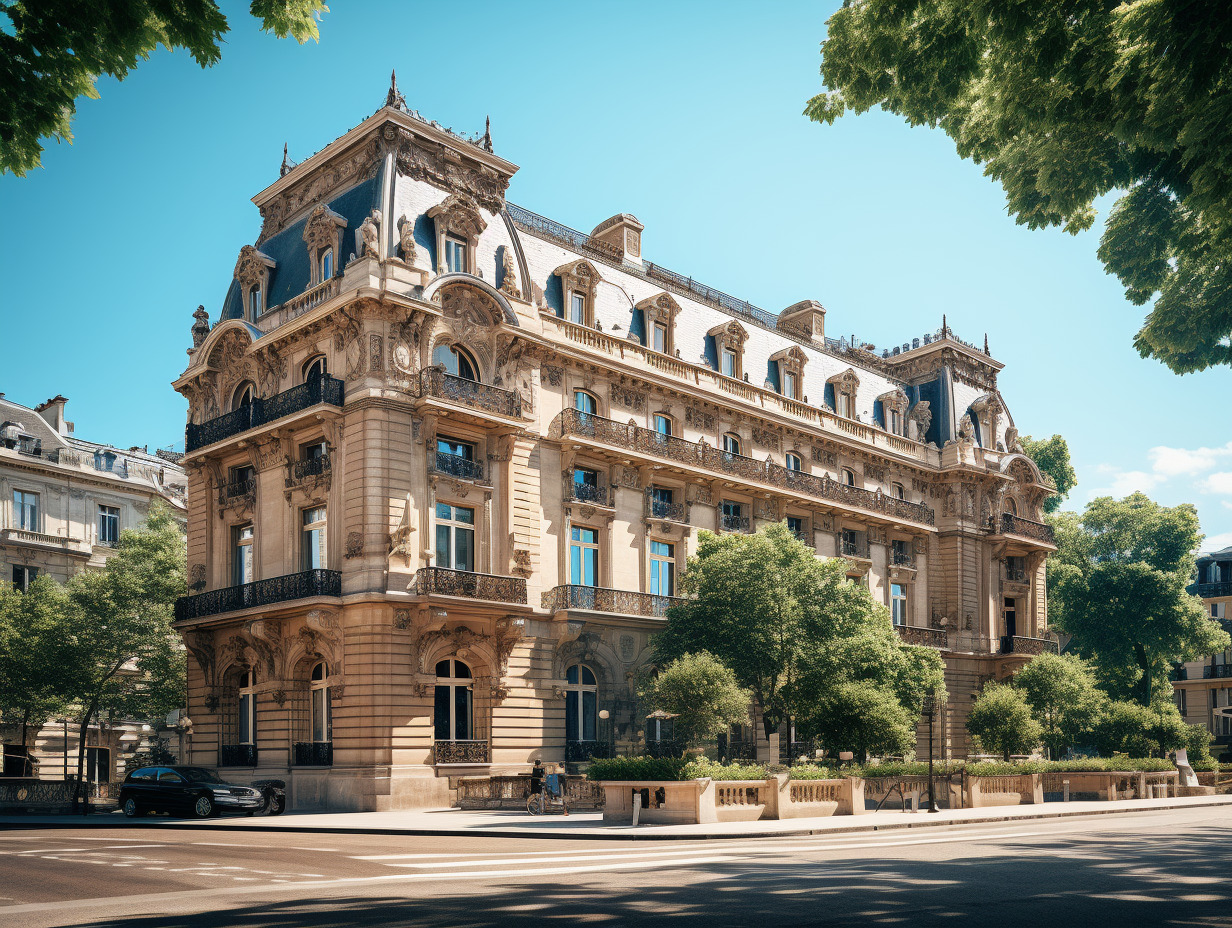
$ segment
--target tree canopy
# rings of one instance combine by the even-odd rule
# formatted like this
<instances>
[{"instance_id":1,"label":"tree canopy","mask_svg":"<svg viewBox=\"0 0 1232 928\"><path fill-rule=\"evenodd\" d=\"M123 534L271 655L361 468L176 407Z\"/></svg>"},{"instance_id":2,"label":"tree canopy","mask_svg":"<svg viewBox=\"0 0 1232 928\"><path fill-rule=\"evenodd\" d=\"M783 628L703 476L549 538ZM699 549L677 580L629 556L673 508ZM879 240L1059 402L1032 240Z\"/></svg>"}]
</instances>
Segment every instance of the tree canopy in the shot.
<instances>
[{"instance_id":1,"label":"tree canopy","mask_svg":"<svg viewBox=\"0 0 1232 928\"><path fill-rule=\"evenodd\" d=\"M734 673L710 653L702 652L695 654L685 654L660 669L657 676L647 679L639 689L639 701L647 711L662 711L674 715L674 729L676 736L689 744L697 744L714 738L736 724L747 724L750 701L749 694L739 686Z\"/></svg>"},{"instance_id":2,"label":"tree canopy","mask_svg":"<svg viewBox=\"0 0 1232 928\"><path fill-rule=\"evenodd\" d=\"M847 111L862 113L879 106L917 126L939 127L954 140L959 156L984 166L985 174L1003 185L1011 215L1032 229L1060 225L1073 234L1093 226L1097 197L1119 190L1097 252L1107 271L1117 276L1134 304L1155 303L1133 343L1142 356L1157 358L1179 374L1232 362L1232 127L1228 102L1232 97L1232 16L1226 4L1185 0L1072 0L1066 3L1007 3L994 0L864 0L845 4L829 19L820 72L828 91L810 99L804 112L814 121L830 123Z\"/></svg>"},{"instance_id":3,"label":"tree canopy","mask_svg":"<svg viewBox=\"0 0 1232 928\"><path fill-rule=\"evenodd\" d=\"M1030 753L1040 742L1042 731L1041 726L1033 717L1023 692L1010 684L989 682L973 703L966 724L968 731L979 738L984 749L1001 753L1007 762L1011 754Z\"/></svg>"},{"instance_id":4,"label":"tree canopy","mask_svg":"<svg viewBox=\"0 0 1232 928\"><path fill-rule=\"evenodd\" d=\"M1165 508L1139 492L1120 500L1105 496L1091 501L1082 515L1064 512L1053 518L1058 550L1047 563L1052 623L1072 636L1071 649L1094 663L1102 687L1116 698L1132 698L1145 707L1151 704L1153 695L1170 690L1167 677L1174 663L1227 649L1231 642L1227 633L1207 615L1200 600L1186 593L1201 535L1196 511L1190 503Z\"/></svg>"},{"instance_id":5,"label":"tree canopy","mask_svg":"<svg viewBox=\"0 0 1232 928\"><path fill-rule=\"evenodd\" d=\"M1073 655L1057 655L1045 653L1035 657L1013 677L1013 682L1023 693L1042 729L1041 737L1054 759L1060 756L1072 745L1084 741L1094 729L1103 712L1107 699L1098 689L1094 673L1084 660Z\"/></svg>"},{"instance_id":6,"label":"tree canopy","mask_svg":"<svg viewBox=\"0 0 1232 928\"><path fill-rule=\"evenodd\" d=\"M667 628L653 639L658 663L663 664L688 653L707 651L732 670L741 686L750 691L768 735L790 718L816 730L825 706L830 706L844 684L870 685L891 692L908 713L916 713L925 693L943 694L941 658L932 650L903 645L894 631L886 607L874 601L866 588L848 581L842 559L820 560L780 522L752 534L701 534L697 554L691 558L681 584L687 600L669 610Z\"/></svg>"},{"instance_id":7,"label":"tree canopy","mask_svg":"<svg viewBox=\"0 0 1232 928\"><path fill-rule=\"evenodd\" d=\"M214 65L220 58L222 40L230 25L215 0L189 0L180 4L159 0L0 0L0 169L20 176L41 165L44 140L72 141L71 122L78 97L99 98L95 82L102 74L121 80L160 46L169 50L185 49L202 68ZM329 9L321 0L251 0L249 11L261 21L262 29L284 39L288 34L301 43L318 37L317 16Z\"/></svg>"},{"instance_id":8,"label":"tree canopy","mask_svg":"<svg viewBox=\"0 0 1232 928\"><path fill-rule=\"evenodd\" d=\"M1051 479L1058 493L1049 497L1044 504L1044 512L1051 513L1057 511L1069 493L1077 484L1077 475L1071 463L1067 442L1060 434L1054 434L1051 438L1036 440L1029 436L1022 436L1020 440L1025 452L1036 464L1042 473Z\"/></svg>"}]
</instances>

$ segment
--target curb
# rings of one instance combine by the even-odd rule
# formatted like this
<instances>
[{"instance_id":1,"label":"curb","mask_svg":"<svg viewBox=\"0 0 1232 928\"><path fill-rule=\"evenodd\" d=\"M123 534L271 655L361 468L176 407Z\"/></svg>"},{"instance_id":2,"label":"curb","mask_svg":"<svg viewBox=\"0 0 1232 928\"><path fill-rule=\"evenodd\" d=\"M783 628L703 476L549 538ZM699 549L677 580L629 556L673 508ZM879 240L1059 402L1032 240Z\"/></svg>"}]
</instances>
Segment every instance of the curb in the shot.
<instances>
[{"instance_id":1,"label":"curb","mask_svg":"<svg viewBox=\"0 0 1232 928\"><path fill-rule=\"evenodd\" d=\"M858 824L774 830L669 834L627 831L601 833L496 829L382 828L336 825L252 824L198 823L190 821L136 822L121 818L113 822L93 817L81 822L38 822L36 818L0 819L0 830L65 829L88 827L108 827L230 832L303 833L441 837L511 838L517 839L538 838L561 840L662 841L740 840L754 838L840 835L938 827L955 827L1024 821L1157 812L1161 811L1228 806L1232 804L1232 794L1216 800L1196 803L1175 801L1147 807L1028 812L956 819L931 817L928 813L918 813L920 821Z\"/></svg>"}]
</instances>

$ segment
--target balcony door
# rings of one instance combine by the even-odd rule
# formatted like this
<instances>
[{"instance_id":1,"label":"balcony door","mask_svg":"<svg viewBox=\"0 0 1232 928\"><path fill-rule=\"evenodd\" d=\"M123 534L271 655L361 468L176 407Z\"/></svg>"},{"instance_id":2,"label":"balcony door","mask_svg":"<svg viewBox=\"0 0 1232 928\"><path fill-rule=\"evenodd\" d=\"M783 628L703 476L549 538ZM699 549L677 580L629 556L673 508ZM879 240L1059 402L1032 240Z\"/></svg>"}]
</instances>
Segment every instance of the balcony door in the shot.
<instances>
[{"instance_id":1,"label":"balcony door","mask_svg":"<svg viewBox=\"0 0 1232 928\"><path fill-rule=\"evenodd\" d=\"M470 667L461 660L450 658L438 662L436 666L436 682L434 700L434 736L436 741L473 741L473 679Z\"/></svg>"},{"instance_id":2,"label":"balcony door","mask_svg":"<svg viewBox=\"0 0 1232 928\"><path fill-rule=\"evenodd\" d=\"M596 677L592 669L584 665L579 664L568 667L566 675L566 741L595 741L597 737L597 723L598 717L597 700L598 690Z\"/></svg>"}]
</instances>

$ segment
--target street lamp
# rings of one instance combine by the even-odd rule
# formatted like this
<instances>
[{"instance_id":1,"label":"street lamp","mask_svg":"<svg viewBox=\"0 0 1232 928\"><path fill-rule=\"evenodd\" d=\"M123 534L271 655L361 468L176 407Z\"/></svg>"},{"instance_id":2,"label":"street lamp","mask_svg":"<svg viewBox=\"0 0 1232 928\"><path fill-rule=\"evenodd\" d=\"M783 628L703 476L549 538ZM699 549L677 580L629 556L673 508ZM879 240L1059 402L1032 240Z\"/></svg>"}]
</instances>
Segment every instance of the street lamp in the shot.
<instances>
[{"instance_id":1,"label":"street lamp","mask_svg":"<svg viewBox=\"0 0 1232 928\"><path fill-rule=\"evenodd\" d=\"M928 719L928 777L929 813L939 812L934 783L933 723L938 707L937 700L933 694L925 696L922 703L921 711Z\"/></svg>"}]
</instances>

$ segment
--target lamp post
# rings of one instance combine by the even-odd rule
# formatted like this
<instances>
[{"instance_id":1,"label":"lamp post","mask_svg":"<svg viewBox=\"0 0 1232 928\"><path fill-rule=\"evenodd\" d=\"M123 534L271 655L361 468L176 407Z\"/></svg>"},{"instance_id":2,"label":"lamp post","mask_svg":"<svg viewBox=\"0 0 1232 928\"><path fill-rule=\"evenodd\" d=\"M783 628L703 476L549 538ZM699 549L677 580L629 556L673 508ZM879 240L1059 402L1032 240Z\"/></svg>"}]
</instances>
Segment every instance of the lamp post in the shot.
<instances>
[{"instance_id":1,"label":"lamp post","mask_svg":"<svg viewBox=\"0 0 1232 928\"><path fill-rule=\"evenodd\" d=\"M937 709L937 701L934 695L930 694L923 699L921 710L928 720L928 778L929 812L934 813L939 812L937 800L935 793L934 774L933 724Z\"/></svg>"}]
</instances>

